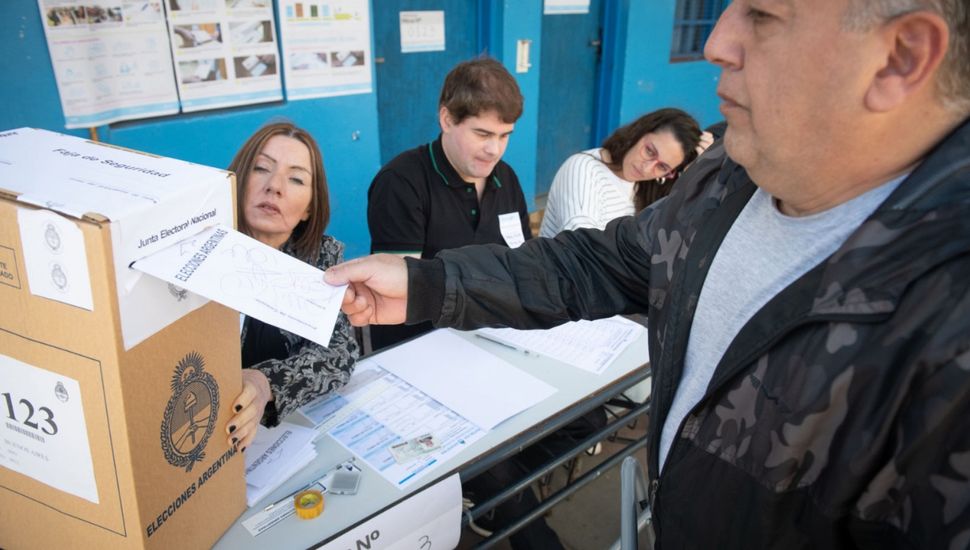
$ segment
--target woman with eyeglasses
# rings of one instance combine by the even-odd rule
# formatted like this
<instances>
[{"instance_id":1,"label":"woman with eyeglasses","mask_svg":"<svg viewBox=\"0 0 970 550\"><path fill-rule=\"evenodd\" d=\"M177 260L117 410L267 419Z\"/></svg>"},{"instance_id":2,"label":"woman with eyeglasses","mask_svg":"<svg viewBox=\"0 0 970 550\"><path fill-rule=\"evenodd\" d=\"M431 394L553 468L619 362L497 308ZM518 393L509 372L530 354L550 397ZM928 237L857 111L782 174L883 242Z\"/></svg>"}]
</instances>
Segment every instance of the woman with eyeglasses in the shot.
<instances>
[{"instance_id":1,"label":"woman with eyeglasses","mask_svg":"<svg viewBox=\"0 0 970 550\"><path fill-rule=\"evenodd\" d=\"M570 156L559 169L550 188L539 235L543 237L553 237L561 231L587 227L603 229L609 221L622 216L631 215L670 192L671 182L680 170L688 164L712 142L710 134L703 134L696 120L680 109L666 108L642 116L633 122L618 129L604 141L602 147L588 150Z\"/></svg>"}]
</instances>

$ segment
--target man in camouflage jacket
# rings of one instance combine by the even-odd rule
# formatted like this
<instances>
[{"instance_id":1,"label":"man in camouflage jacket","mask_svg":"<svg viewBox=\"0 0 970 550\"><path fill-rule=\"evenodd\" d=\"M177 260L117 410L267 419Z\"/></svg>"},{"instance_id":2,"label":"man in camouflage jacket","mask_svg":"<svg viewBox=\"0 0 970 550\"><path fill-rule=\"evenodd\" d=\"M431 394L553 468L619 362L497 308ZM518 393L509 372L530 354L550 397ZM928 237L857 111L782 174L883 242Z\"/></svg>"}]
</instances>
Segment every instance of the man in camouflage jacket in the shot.
<instances>
[{"instance_id":1,"label":"man in camouflage jacket","mask_svg":"<svg viewBox=\"0 0 970 550\"><path fill-rule=\"evenodd\" d=\"M658 548L970 548L970 116L969 18L966 0L876 2L868 0L736 0L727 7L707 44L705 55L723 69L718 89L728 127L723 143L716 144L689 169L670 196L637 216L613 221L605 231L564 232L554 240L536 239L515 250L475 247L442 253L433 260L406 261L376 255L328 270L329 283L352 283L343 305L353 324L432 320L438 326L469 328L491 325L546 328L570 319L607 317L619 313L647 312L654 383L648 463ZM697 306L717 252L757 189L770 194L782 215L811 217L888 183L898 184L829 256L776 293L741 326L718 361L704 392L678 424L665 462L660 455L661 430L680 384Z\"/></svg>"}]
</instances>

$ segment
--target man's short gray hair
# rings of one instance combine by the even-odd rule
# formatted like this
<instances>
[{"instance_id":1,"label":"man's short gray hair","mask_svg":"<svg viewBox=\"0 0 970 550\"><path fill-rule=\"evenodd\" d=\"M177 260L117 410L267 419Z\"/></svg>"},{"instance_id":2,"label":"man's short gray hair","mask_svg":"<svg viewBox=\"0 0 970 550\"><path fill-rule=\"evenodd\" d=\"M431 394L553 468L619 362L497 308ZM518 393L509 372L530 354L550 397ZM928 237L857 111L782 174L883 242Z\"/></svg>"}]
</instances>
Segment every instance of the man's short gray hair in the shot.
<instances>
[{"instance_id":1,"label":"man's short gray hair","mask_svg":"<svg viewBox=\"0 0 970 550\"><path fill-rule=\"evenodd\" d=\"M950 33L948 50L937 75L937 92L947 108L963 115L970 113L970 6L967 0L850 0L850 7L845 17L845 27L851 30L865 30L876 24L910 12L928 10L941 16L948 23Z\"/></svg>"}]
</instances>

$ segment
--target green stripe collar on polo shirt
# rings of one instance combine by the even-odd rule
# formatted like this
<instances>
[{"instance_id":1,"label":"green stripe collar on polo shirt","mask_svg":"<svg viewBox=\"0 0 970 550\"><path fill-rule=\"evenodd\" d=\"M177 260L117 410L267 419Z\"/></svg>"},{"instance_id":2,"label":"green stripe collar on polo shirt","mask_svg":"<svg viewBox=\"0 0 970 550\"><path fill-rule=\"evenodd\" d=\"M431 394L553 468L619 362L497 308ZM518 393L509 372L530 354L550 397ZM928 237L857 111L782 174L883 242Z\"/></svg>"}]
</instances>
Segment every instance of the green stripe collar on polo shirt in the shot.
<instances>
[{"instance_id":1,"label":"green stripe collar on polo shirt","mask_svg":"<svg viewBox=\"0 0 970 550\"><path fill-rule=\"evenodd\" d=\"M437 163L433 145L437 142L441 148L443 154L443 146L440 145L441 138L440 137L434 142L428 143L428 150L430 159L434 170L440 177L446 186L450 185L448 178L443 174ZM499 179L495 174L495 169L490 176L497 188L501 188L502 185ZM457 173L452 166L448 162L447 166L449 166L461 182L467 185L470 183L464 181ZM497 169L498 164L496 164Z\"/></svg>"}]
</instances>

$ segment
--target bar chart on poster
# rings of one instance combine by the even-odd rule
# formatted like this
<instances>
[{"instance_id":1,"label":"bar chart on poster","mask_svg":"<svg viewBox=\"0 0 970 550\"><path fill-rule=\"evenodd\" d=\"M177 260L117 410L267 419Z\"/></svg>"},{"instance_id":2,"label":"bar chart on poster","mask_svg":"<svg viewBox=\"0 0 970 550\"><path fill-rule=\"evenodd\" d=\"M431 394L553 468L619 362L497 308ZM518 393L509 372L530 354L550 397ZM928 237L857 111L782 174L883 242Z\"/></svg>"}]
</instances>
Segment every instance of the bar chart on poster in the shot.
<instances>
[{"instance_id":1,"label":"bar chart on poster","mask_svg":"<svg viewBox=\"0 0 970 550\"><path fill-rule=\"evenodd\" d=\"M279 5L279 16L286 83L287 99L303 99L372 92L371 66L371 30L369 4L363 0L324 1L280 0Z\"/></svg>"}]
</instances>

